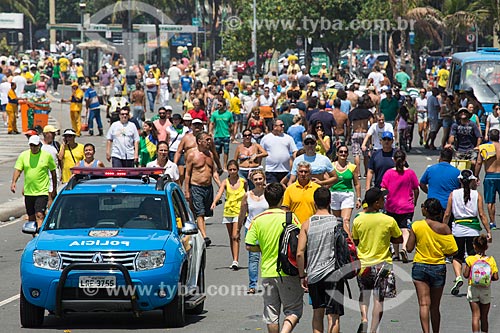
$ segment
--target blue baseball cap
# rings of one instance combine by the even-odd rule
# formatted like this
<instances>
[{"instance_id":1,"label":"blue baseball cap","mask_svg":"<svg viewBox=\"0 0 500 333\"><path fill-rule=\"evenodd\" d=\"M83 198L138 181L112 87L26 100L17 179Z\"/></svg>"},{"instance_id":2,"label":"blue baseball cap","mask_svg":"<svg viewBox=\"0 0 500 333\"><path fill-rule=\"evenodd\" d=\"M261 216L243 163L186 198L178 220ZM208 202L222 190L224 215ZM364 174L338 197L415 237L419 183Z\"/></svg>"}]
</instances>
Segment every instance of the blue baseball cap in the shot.
<instances>
[{"instance_id":1,"label":"blue baseball cap","mask_svg":"<svg viewBox=\"0 0 500 333\"><path fill-rule=\"evenodd\" d=\"M392 140L393 140L394 136L393 138L393 133L389 131L384 131L382 134L382 139L388 138Z\"/></svg>"}]
</instances>

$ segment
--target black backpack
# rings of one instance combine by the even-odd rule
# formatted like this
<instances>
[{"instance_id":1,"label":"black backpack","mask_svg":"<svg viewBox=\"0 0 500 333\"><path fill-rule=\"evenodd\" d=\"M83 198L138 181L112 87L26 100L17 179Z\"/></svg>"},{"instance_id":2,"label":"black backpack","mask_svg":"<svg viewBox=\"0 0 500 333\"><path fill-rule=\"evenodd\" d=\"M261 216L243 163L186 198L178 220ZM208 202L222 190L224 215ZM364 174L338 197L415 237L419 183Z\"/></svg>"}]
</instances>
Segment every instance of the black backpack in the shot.
<instances>
[{"instance_id":1,"label":"black backpack","mask_svg":"<svg viewBox=\"0 0 500 333\"><path fill-rule=\"evenodd\" d=\"M342 280L351 279L357 276L360 270L361 266L357 256L356 246L349 238L343 227L343 223L339 223L335 226L334 233L335 255L335 271L339 271L337 272L340 273Z\"/></svg>"},{"instance_id":2,"label":"black backpack","mask_svg":"<svg viewBox=\"0 0 500 333\"><path fill-rule=\"evenodd\" d=\"M286 212L286 222L282 224L283 226L283 230L280 236L279 243L279 248L277 264L277 271L281 278L281 272L282 272L290 276L298 276L298 269L296 257L298 245L298 239L300 231L299 227L292 223L292 212Z\"/></svg>"}]
</instances>

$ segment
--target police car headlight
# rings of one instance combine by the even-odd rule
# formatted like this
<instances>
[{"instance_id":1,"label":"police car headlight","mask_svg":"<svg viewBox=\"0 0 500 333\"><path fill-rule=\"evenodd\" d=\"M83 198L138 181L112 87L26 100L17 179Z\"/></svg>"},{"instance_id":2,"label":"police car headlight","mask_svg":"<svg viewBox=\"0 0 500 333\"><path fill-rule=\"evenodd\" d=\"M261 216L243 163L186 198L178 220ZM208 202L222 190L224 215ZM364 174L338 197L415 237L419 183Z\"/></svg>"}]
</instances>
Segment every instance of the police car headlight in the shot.
<instances>
[{"instance_id":1,"label":"police car headlight","mask_svg":"<svg viewBox=\"0 0 500 333\"><path fill-rule=\"evenodd\" d=\"M52 270L56 270L60 269L61 259L57 251L38 250L33 251L33 256L34 266L37 267Z\"/></svg>"},{"instance_id":2,"label":"police car headlight","mask_svg":"<svg viewBox=\"0 0 500 333\"><path fill-rule=\"evenodd\" d=\"M165 256L165 250L156 250L154 251L141 251L135 260L135 265L137 270L146 270L158 268L164 266Z\"/></svg>"}]
</instances>

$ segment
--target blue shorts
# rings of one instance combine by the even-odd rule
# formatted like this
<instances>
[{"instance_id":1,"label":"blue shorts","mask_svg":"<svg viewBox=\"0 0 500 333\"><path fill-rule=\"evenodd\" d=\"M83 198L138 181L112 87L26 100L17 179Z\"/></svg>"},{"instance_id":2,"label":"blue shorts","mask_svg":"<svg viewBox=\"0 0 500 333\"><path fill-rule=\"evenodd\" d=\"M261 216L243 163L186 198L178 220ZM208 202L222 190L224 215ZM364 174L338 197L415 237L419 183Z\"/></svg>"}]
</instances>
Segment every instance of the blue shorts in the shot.
<instances>
[{"instance_id":1,"label":"blue shorts","mask_svg":"<svg viewBox=\"0 0 500 333\"><path fill-rule=\"evenodd\" d=\"M185 164L185 156L183 152L180 156L180 157L177 164L179 166L184 166ZM169 160L173 162L176 152L174 151L169 151Z\"/></svg>"},{"instance_id":2,"label":"blue shorts","mask_svg":"<svg viewBox=\"0 0 500 333\"><path fill-rule=\"evenodd\" d=\"M190 187L191 197L195 215L196 217L200 216L209 217L213 216L213 210L211 210L211 205L213 201L213 185L206 186L202 186L196 185L191 184Z\"/></svg>"},{"instance_id":3,"label":"blue shorts","mask_svg":"<svg viewBox=\"0 0 500 333\"><path fill-rule=\"evenodd\" d=\"M444 287L446 280L446 264L434 264L414 263L412 269L412 279L416 281L424 282L430 286L430 288L440 288Z\"/></svg>"},{"instance_id":4,"label":"blue shorts","mask_svg":"<svg viewBox=\"0 0 500 333\"><path fill-rule=\"evenodd\" d=\"M230 139L229 137L226 138L214 138L214 142L217 153L220 154L222 153L222 149L224 149L224 153L229 155Z\"/></svg>"},{"instance_id":5,"label":"blue shorts","mask_svg":"<svg viewBox=\"0 0 500 333\"><path fill-rule=\"evenodd\" d=\"M500 173L487 173L485 176L483 183L484 189L484 199L485 203L495 203L496 201L496 196L497 192L500 196Z\"/></svg>"},{"instance_id":6,"label":"blue shorts","mask_svg":"<svg viewBox=\"0 0 500 333\"><path fill-rule=\"evenodd\" d=\"M445 128L451 128L451 127L454 122L455 121L451 118L443 118L442 121L442 127Z\"/></svg>"},{"instance_id":7,"label":"blue shorts","mask_svg":"<svg viewBox=\"0 0 500 333\"><path fill-rule=\"evenodd\" d=\"M233 112L233 118L234 122L241 122L243 117L242 116L241 114L234 114Z\"/></svg>"},{"instance_id":8,"label":"blue shorts","mask_svg":"<svg viewBox=\"0 0 500 333\"><path fill-rule=\"evenodd\" d=\"M0 112L6 111L6 105L8 104L0 104Z\"/></svg>"}]
</instances>

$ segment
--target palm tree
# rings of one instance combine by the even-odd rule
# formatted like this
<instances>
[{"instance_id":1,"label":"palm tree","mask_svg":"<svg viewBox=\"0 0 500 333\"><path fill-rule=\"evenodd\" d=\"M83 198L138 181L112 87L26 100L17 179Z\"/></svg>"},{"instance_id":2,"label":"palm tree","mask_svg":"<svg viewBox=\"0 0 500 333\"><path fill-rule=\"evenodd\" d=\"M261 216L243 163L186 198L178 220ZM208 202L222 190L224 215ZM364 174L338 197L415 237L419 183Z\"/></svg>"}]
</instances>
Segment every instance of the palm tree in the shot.
<instances>
[{"instance_id":1,"label":"palm tree","mask_svg":"<svg viewBox=\"0 0 500 333\"><path fill-rule=\"evenodd\" d=\"M34 11L34 4L29 0L0 0L0 12L18 12L23 14L30 20L34 23L36 23L36 21L32 14Z\"/></svg>"}]
</instances>

